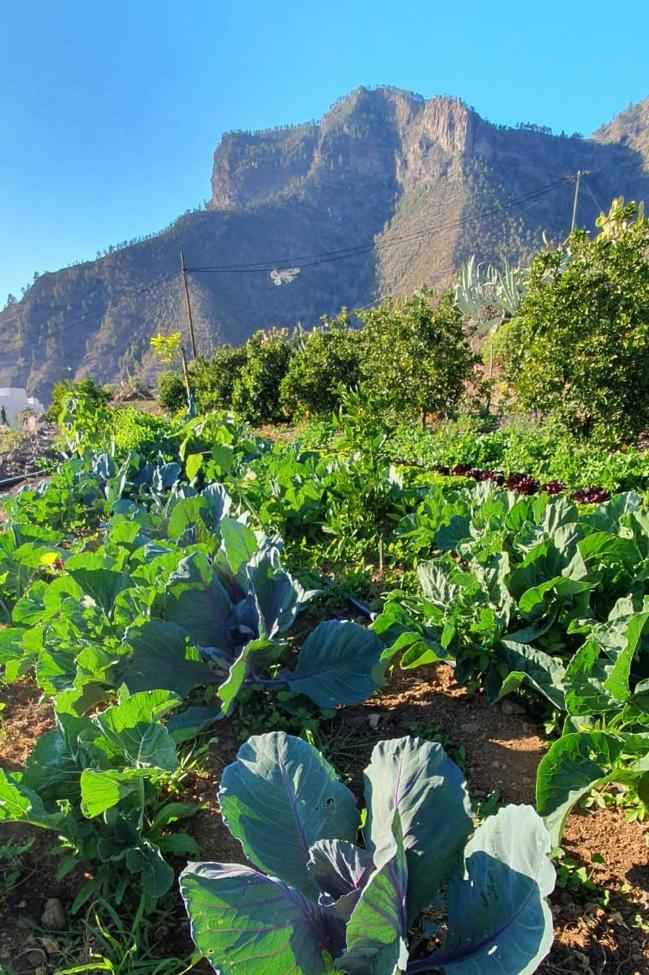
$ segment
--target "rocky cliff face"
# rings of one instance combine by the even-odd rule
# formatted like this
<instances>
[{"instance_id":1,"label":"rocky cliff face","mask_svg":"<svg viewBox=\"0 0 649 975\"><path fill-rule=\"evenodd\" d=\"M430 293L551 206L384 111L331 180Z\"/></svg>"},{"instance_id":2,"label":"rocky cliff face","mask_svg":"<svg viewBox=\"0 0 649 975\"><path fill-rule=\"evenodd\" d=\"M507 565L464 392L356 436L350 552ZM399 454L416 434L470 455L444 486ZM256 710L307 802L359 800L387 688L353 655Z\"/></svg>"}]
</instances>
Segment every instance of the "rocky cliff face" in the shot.
<instances>
[{"instance_id":1,"label":"rocky cliff face","mask_svg":"<svg viewBox=\"0 0 649 975\"><path fill-rule=\"evenodd\" d=\"M579 222L590 227L598 211L616 194L649 201L649 100L627 110L587 140L491 125L457 99L443 97L428 99L391 88L359 89L335 104L320 122L265 132L226 134L215 152L210 208L183 216L165 232L96 261L41 276L18 303L0 313L0 385L23 385L43 399L62 375L91 376L106 382L135 371L151 377L156 368L147 347L150 334L184 325L183 299L178 267L181 248L188 266L221 270L189 274L200 348L205 354L219 341L242 342L256 327L315 324L322 314L371 303L387 293L404 294L423 284L446 286L460 263L475 251L480 260L519 259L538 243L541 229L558 238L568 232L574 185L563 182L538 199L531 195L579 169L592 171L580 201ZM301 264L302 271L291 285L275 287L268 272L274 266Z\"/></svg>"},{"instance_id":2,"label":"rocky cliff face","mask_svg":"<svg viewBox=\"0 0 649 975\"><path fill-rule=\"evenodd\" d=\"M292 182L305 176L310 168L318 135L318 127L313 124L256 134L242 133L230 133L224 137L214 154L211 206L216 209L232 209L246 206L267 199L288 188Z\"/></svg>"}]
</instances>

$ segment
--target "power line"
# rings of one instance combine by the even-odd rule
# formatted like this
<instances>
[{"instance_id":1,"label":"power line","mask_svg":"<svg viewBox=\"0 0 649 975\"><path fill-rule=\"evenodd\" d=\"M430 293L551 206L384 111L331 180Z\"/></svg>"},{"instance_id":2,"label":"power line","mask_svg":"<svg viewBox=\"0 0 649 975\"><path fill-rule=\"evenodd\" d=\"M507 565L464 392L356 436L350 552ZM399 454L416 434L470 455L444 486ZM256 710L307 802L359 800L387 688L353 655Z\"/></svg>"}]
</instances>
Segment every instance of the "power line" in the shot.
<instances>
[{"instance_id":1,"label":"power line","mask_svg":"<svg viewBox=\"0 0 649 975\"><path fill-rule=\"evenodd\" d=\"M351 247L308 255L295 255L278 259L228 265L200 266L188 266L184 269L189 273L266 273L278 267L294 266L309 267L357 256L379 249L424 238L442 230L460 226L468 220L465 216L457 220L429 226L405 235L396 235L383 241L377 241ZM574 177L564 177L511 201L478 211L470 216L470 220L509 210L528 202L533 202L569 182Z\"/></svg>"},{"instance_id":2,"label":"power line","mask_svg":"<svg viewBox=\"0 0 649 975\"><path fill-rule=\"evenodd\" d=\"M589 183L586 179L583 179L583 173L582 175L583 184L590 195L592 199L600 213L605 212L604 209L596 197Z\"/></svg>"},{"instance_id":3,"label":"power line","mask_svg":"<svg viewBox=\"0 0 649 975\"><path fill-rule=\"evenodd\" d=\"M266 273L279 266L297 265L304 268L366 255L375 250L424 239L443 230L456 228L472 220L514 209L526 203L531 205L539 199L576 178L568 175L511 201L478 211L467 217L461 217L454 221L444 222L426 227L408 234L395 235L385 240L341 249L281 259L230 265L182 267L184 281L188 273ZM147 292L176 276L176 272L170 272L149 283L123 292L114 304L109 303L100 309L87 313L64 325L48 338L57 338L87 321L102 316L118 307L124 300ZM35 342L23 343L22 348L33 347L41 343ZM59 306L55 312L65 311L65 306Z\"/></svg>"},{"instance_id":4,"label":"power line","mask_svg":"<svg viewBox=\"0 0 649 975\"><path fill-rule=\"evenodd\" d=\"M173 272L160 277L146 285L135 288L129 289L118 298L114 304L110 302L100 309L96 311L87 313L72 321L64 324L56 333L46 338L55 338L67 332L88 320L105 315L109 311L116 309L122 303L129 298L152 290L162 283L172 278L176 277L177 272ZM22 348L27 348L41 343L39 342L33 342L29 343L23 343ZM65 310L65 305L54 310L58 313ZM50 308L49 310L50 314L54 309Z\"/></svg>"}]
</instances>

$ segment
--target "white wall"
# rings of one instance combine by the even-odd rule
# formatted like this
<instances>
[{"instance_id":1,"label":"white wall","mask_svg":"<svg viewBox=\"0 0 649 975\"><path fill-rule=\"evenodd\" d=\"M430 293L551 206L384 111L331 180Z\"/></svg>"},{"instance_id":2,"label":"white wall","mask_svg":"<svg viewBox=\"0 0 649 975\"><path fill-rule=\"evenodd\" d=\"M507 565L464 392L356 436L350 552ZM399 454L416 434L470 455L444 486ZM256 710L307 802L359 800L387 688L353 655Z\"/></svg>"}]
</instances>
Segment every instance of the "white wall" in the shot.
<instances>
[{"instance_id":1,"label":"white wall","mask_svg":"<svg viewBox=\"0 0 649 975\"><path fill-rule=\"evenodd\" d=\"M28 397L24 388L18 388L0 387L0 407L4 406L8 421L10 426L15 427L19 424L19 414L26 409L30 409L39 416L44 412L44 406L34 397Z\"/></svg>"}]
</instances>

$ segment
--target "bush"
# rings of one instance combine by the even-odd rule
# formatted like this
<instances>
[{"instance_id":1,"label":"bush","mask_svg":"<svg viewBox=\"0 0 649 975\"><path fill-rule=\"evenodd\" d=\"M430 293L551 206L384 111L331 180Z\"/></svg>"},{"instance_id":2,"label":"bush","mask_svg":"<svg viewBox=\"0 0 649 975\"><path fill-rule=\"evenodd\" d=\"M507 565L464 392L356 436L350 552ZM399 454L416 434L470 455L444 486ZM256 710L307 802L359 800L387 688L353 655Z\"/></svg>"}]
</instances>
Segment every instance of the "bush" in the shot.
<instances>
[{"instance_id":1,"label":"bush","mask_svg":"<svg viewBox=\"0 0 649 975\"><path fill-rule=\"evenodd\" d=\"M191 378L195 393L198 411L202 413L217 409L229 409L232 404L234 385L248 359L248 346L234 346L227 344L217 348L210 360L199 359L191 365Z\"/></svg>"},{"instance_id":2,"label":"bush","mask_svg":"<svg viewBox=\"0 0 649 975\"><path fill-rule=\"evenodd\" d=\"M162 417L143 412L135 407L130 406L113 411L111 418L112 435L116 446L121 452L135 451L146 454L168 445L171 439L170 422Z\"/></svg>"},{"instance_id":3,"label":"bush","mask_svg":"<svg viewBox=\"0 0 649 975\"><path fill-rule=\"evenodd\" d=\"M289 367L291 352L286 329L272 329L265 331L257 331L246 343L247 360L234 382L232 397L232 408L250 423L258 424L266 422L273 423L286 421L287 415L280 398L280 387Z\"/></svg>"},{"instance_id":4,"label":"bush","mask_svg":"<svg viewBox=\"0 0 649 975\"><path fill-rule=\"evenodd\" d=\"M358 312L364 326L363 333L362 386L382 400L385 409L397 412L402 418L425 417L428 413L443 417L452 413L463 395L466 384L472 374L475 361L463 329L463 318L450 293L440 296L425 287L406 301L385 300L379 307Z\"/></svg>"},{"instance_id":5,"label":"bush","mask_svg":"<svg viewBox=\"0 0 649 975\"><path fill-rule=\"evenodd\" d=\"M360 383L361 336L358 330L350 328L347 313L343 312L333 320L323 319L324 325L310 332L292 356L288 371L281 383L281 401L287 413L292 416L323 415L337 410L340 406L342 388L351 389Z\"/></svg>"},{"instance_id":6,"label":"bush","mask_svg":"<svg viewBox=\"0 0 649 975\"><path fill-rule=\"evenodd\" d=\"M112 397L112 391L110 387L104 387L97 385L92 379L88 378L77 382L70 380L62 380L54 385L50 404L45 414L46 419L52 422L57 422L67 395L80 396L87 402L89 406L94 405L98 407L106 406Z\"/></svg>"},{"instance_id":7,"label":"bush","mask_svg":"<svg viewBox=\"0 0 649 975\"><path fill-rule=\"evenodd\" d=\"M502 340L504 377L522 410L554 414L578 434L610 443L631 439L649 426L649 222L634 203L624 207L617 201L602 233L592 240L585 231L574 231L569 240L569 251L542 252L531 264L528 291L515 318L505 328Z\"/></svg>"},{"instance_id":8,"label":"bush","mask_svg":"<svg viewBox=\"0 0 649 975\"><path fill-rule=\"evenodd\" d=\"M187 408L187 397L185 385L180 373L168 371L160 374L158 381L158 398L161 406L168 412L173 414Z\"/></svg>"}]
</instances>

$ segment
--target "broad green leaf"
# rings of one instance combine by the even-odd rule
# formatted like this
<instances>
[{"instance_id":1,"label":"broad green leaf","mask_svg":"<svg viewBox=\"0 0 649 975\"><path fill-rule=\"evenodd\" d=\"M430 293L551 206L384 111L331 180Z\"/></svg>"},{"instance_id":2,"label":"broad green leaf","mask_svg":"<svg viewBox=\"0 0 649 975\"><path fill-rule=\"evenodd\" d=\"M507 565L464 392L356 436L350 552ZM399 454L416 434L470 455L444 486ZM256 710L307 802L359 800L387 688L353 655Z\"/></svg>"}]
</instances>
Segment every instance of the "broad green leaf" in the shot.
<instances>
[{"instance_id":1,"label":"broad green leaf","mask_svg":"<svg viewBox=\"0 0 649 975\"><path fill-rule=\"evenodd\" d=\"M293 673L282 675L294 694L306 694L319 708L326 708L341 704L352 705L360 703L372 695L383 681L384 666L381 662L384 647L380 639L370 631L355 623L330 620L320 623L306 638L299 653L297 665Z\"/></svg>"},{"instance_id":2,"label":"broad green leaf","mask_svg":"<svg viewBox=\"0 0 649 975\"><path fill-rule=\"evenodd\" d=\"M497 700L514 691L523 683L529 682L533 688L542 694L559 710L566 711L566 706L564 690L565 670L561 662L534 647L509 640L501 640L498 645L498 655L507 665L510 672L503 681Z\"/></svg>"},{"instance_id":3,"label":"broad green leaf","mask_svg":"<svg viewBox=\"0 0 649 975\"><path fill-rule=\"evenodd\" d=\"M606 673L601 646L594 638L589 638L573 657L566 670L565 679L567 709L571 715L590 715L620 710L628 694L628 689L621 701L615 698L605 689Z\"/></svg>"},{"instance_id":4,"label":"broad green leaf","mask_svg":"<svg viewBox=\"0 0 649 975\"><path fill-rule=\"evenodd\" d=\"M177 833L172 833L161 838L158 842L159 849L162 853L185 858L200 856L200 848L194 839L185 830Z\"/></svg>"},{"instance_id":5,"label":"broad green leaf","mask_svg":"<svg viewBox=\"0 0 649 975\"><path fill-rule=\"evenodd\" d=\"M175 745L166 727L155 720L159 715L163 714L180 703L181 698L166 691L157 690L135 694L118 705L109 708L95 719L95 723L114 748L125 757L129 764L137 768L157 768L168 771L177 769L178 763Z\"/></svg>"},{"instance_id":6,"label":"broad green leaf","mask_svg":"<svg viewBox=\"0 0 649 975\"><path fill-rule=\"evenodd\" d=\"M214 535L207 526L210 516L208 502L199 495L188 498L184 498L176 503L171 514L167 530L169 538L176 542L183 547L200 542L214 543Z\"/></svg>"},{"instance_id":7,"label":"broad green leaf","mask_svg":"<svg viewBox=\"0 0 649 975\"><path fill-rule=\"evenodd\" d=\"M536 797L537 810L544 820L554 847L559 845L566 818L574 804L594 787L612 781L624 781L640 774L619 765L624 752L641 756L649 754L649 736L635 735L618 735L601 731L583 731L564 735L552 745L541 761L537 770Z\"/></svg>"},{"instance_id":8,"label":"broad green leaf","mask_svg":"<svg viewBox=\"0 0 649 975\"><path fill-rule=\"evenodd\" d=\"M324 892L337 901L342 897L360 890L373 868L372 853L350 842L333 839L331 840L319 840L310 848L307 868L319 891Z\"/></svg>"},{"instance_id":9,"label":"broad green leaf","mask_svg":"<svg viewBox=\"0 0 649 975\"><path fill-rule=\"evenodd\" d=\"M194 739L212 725L219 721L222 716L215 708L200 707L190 707L183 711L172 715L167 722L167 728L172 738L177 744L185 741Z\"/></svg>"},{"instance_id":10,"label":"broad green leaf","mask_svg":"<svg viewBox=\"0 0 649 975\"><path fill-rule=\"evenodd\" d=\"M158 847L144 839L140 845L137 865L142 877L142 886L145 894L157 900L162 897L168 892L175 880L174 870L164 859ZM128 854L126 863L132 868L128 863Z\"/></svg>"},{"instance_id":11,"label":"broad green leaf","mask_svg":"<svg viewBox=\"0 0 649 975\"><path fill-rule=\"evenodd\" d=\"M23 780L24 785L38 793L41 800L45 802L67 799L74 801L79 799L82 765L72 750L69 739L60 727L43 734L38 740L27 760ZM89 720L85 727L90 727Z\"/></svg>"},{"instance_id":12,"label":"broad green leaf","mask_svg":"<svg viewBox=\"0 0 649 975\"><path fill-rule=\"evenodd\" d=\"M579 595L588 592L591 588L591 583L587 581L578 581L562 576L557 576L525 591L519 600L518 606L524 619L529 620L534 620L546 614L554 602L565 603Z\"/></svg>"},{"instance_id":13,"label":"broad green leaf","mask_svg":"<svg viewBox=\"0 0 649 975\"><path fill-rule=\"evenodd\" d=\"M438 633L433 627L420 623L412 618L407 609L398 602L394 600L386 604L382 613L373 621L372 632L378 636L386 647L383 653L383 659L388 659L401 652L401 669L407 669L446 658L447 654L440 644Z\"/></svg>"},{"instance_id":14,"label":"broad green leaf","mask_svg":"<svg viewBox=\"0 0 649 975\"><path fill-rule=\"evenodd\" d=\"M240 749L236 761L227 766L222 776L219 797L222 816L231 833L241 842L245 854L254 865L309 893L313 892L313 883L307 868L310 847L320 839L355 840L360 816L353 795L337 778L333 769L312 746L300 739L278 731L250 738Z\"/></svg>"},{"instance_id":15,"label":"broad green leaf","mask_svg":"<svg viewBox=\"0 0 649 975\"><path fill-rule=\"evenodd\" d=\"M159 620L152 620L140 625L129 628L125 635L125 641L134 651L116 666L116 681L126 685L131 693L163 688L184 697L194 688L216 682L217 677L208 665L193 659L187 659L188 650L186 633L181 627Z\"/></svg>"},{"instance_id":16,"label":"broad green leaf","mask_svg":"<svg viewBox=\"0 0 649 975\"><path fill-rule=\"evenodd\" d=\"M163 828L170 824L192 816L198 811L198 807L192 803L176 802L171 801L165 804L156 814L151 824L151 829L155 830Z\"/></svg>"},{"instance_id":17,"label":"broad green leaf","mask_svg":"<svg viewBox=\"0 0 649 975\"><path fill-rule=\"evenodd\" d=\"M233 573L237 575L241 566L249 561L259 548L255 534L248 526L232 518L224 518L221 524L222 545Z\"/></svg>"},{"instance_id":18,"label":"broad green leaf","mask_svg":"<svg viewBox=\"0 0 649 975\"><path fill-rule=\"evenodd\" d=\"M230 666L226 680L219 686L218 695L226 715L231 713L236 698L243 687L254 662L255 655L259 655L273 646L272 641L263 639L251 641L245 645L239 655Z\"/></svg>"},{"instance_id":19,"label":"broad green leaf","mask_svg":"<svg viewBox=\"0 0 649 975\"><path fill-rule=\"evenodd\" d=\"M60 829L67 815L67 810L59 809L53 812L46 810L38 794L24 785L18 778L9 775L4 770L0 768L0 822L22 822L43 828Z\"/></svg>"},{"instance_id":20,"label":"broad green leaf","mask_svg":"<svg viewBox=\"0 0 649 975\"><path fill-rule=\"evenodd\" d=\"M593 563L597 566L610 564L616 562L620 563L630 571L641 562L641 556L636 544L632 539L623 538L606 532L593 532L579 542L579 552L586 563Z\"/></svg>"},{"instance_id":21,"label":"broad green leaf","mask_svg":"<svg viewBox=\"0 0 649 975\"><path fill-rule=\"evenodd\" d=\"M530 550L519 567L511 572L509 578L509 588L514 598L518 603L529 589L533 589L559 577L564 564L562 557L553 542L548 539L538 544Z\"/></svg>"},{"instance_id":22,"label":"broad green leaf","mask_svg":"<svg viewBox=\"0 0 649 975\"><path fill-rule=\"evenodd\" d=\"M0 629L0 667L4 667L4 683L10 683L27 672L35 657L26 651L23 643L23 639L26 631L21 626L4 629Z\"/></svg>"},{"instance_id":23,"label":"broad green leaf","mask_svg":"<svg viewBox=\"0 0 649 975\"><path fill-rule=\"evenodd\" d=\"M194 453L186 457L185 464L185 469L187 478L190 482L194 480L200 470L203 463L203 455L199 453Z\"/></svg>"},{"instance_id":24,"label":"broad green leaf","mask_svg":"<svg viewBox=\"0 0 649 975\"><path fill-rule=\"evenodd\" d=\"M180 880L181 891L191 920L192 936L200 951L220 975L331 975L335 972L327 947L327 935L320 910L298 891L272 877L267 877L248 867L230 864L191 864L182 872Z\"/></svg>"},{"instance_id":25,"label":"broad green leaf","mask_svg":"<svg viewBox=\"0 0 649 975\"><path fill-rule=\"evenodd\" d=\"M117 595L131 584L129 577L121 571L105 566L101 557L93 553L84 553L79 555L72 556L66 563L66 571L106 614L110 613Z\"/></svg>"},{"instance_id":26,"label":"broad green leaf","mask_svg":"<svg viewBox=\"0 0 649 975\"><path fill-rule=\"evenodd\" d=\"M204 552L196 552L180 561L176 570L170 575L164 595L160 597L161 615L168 621L176 624L185 630L194 644L205 647L214 647L225 652L233 652L233 643L230 635L233 607L227 592L219 580L216 571Z\"/></svg>"},{"instance_id":27,"label":"broad green leaf","mask_svg":"<svg viewBox=\"0 0 649 975\"><path fill-rule=\"evenodd\" d=\"M441 970L447 975L531 975L549 951L553 940L552 917L546 898L554 888L555 872L547 855L550 849L549 838L540 818L530 806L508 806L486 820L477 830L465 850L465 877L454 877L449 884L447 901L448 919L448 935L443 945L422 963L416 961L409 970L414 973Z\"/></svg>"},{"instance_id":28,"label":"broad green leaf","mask_svg":"<svg viewBox=\"0 0 649 975\"><path fill-rule=\"evenodd\" d=\"M81 775L81 811L85 817L92 818L100 815L118 804L123 799L138 792L141 783L146 776L150 774L148 769L129 769L121 770L111 769L99 771L92 769L84 769Z\"/></svg>"},{"instance_id":29,"label":"broad green leaf","mask_svg":"<svg viewBox=\"0 0 649 975\"><path fill-rule=\"evenodd\" d=\"M396 975L405 971L408 961L407 933L408 929L408 914L406 904L408 889L408 868L398 811L394 816L392 841L375 853L375 869L364 886L347 926L347 951L339 960L338 965L351 975Z\"/></svg>"},{"instance_id":30,"label":"broad green leaf","mask_svg":"<svg viewBox=\"0 0 649 975\"><path fill-rule=\"evenodd\" d=\"M605 689L619 700L624 700L629 692L629 680L632 665L649 618L649 607L646 609L620 619L621 629L622 645L618 653L607 651L614 662L607 675L604 685Z\"/></svg>"},{"instance_id":31,"label":"broad green leaf","mask_svg":"<svg viewBox=\"0 0 649 975\"><path fill-rule=\"evenodd\" d=\"M457 514L453 516L448 524L441 527L437 532L435 538L435 544L437 548L443 551L448 550L455 551L462 540L470 537L470 523L469 519L462 515Z\"/></svg>"},{"instance_id":32,"label":"broad green leaf","mask_svg":"<svg viewBox=\"0 0 649 975\"><path fill-rule=\"evenodd\" d=\"M444 558L421 563L417 568L417 576L424 595L431 603L445 607L452 602L458 592L459 586L452 581L455 573L455 566Z\"/></svg>"},{"instance_id":33,"label":"broad green leaf","mask_svg":"<svg viewBox=\"0 0 649 975\"><path fill-rule=\"evenodd\" d=\"M466 839L472 829L469 796L462 771L449 759L441 745L415 738L404 738L380 742L374 748L371 761L365 773L365 793L368 815L365 831L367 848L372 852L389 844L394 816L398 812L408 863L408 912L411 919L426 907L458 866Z\"/></svg>"},{"instance_id":34,"label":"broad green leaf","mask_svg":"<svg viewBox=\"0 0 649 975\"><path fill-rule=\"evenodd\" d=\"M259 620L259 635L270 639L285 632L292 626L305 593L299 583L283 570L279 551L276 547L271 549L254 553L245 565L246 588L253 594Z\"/></svg>"}]
</instances>

